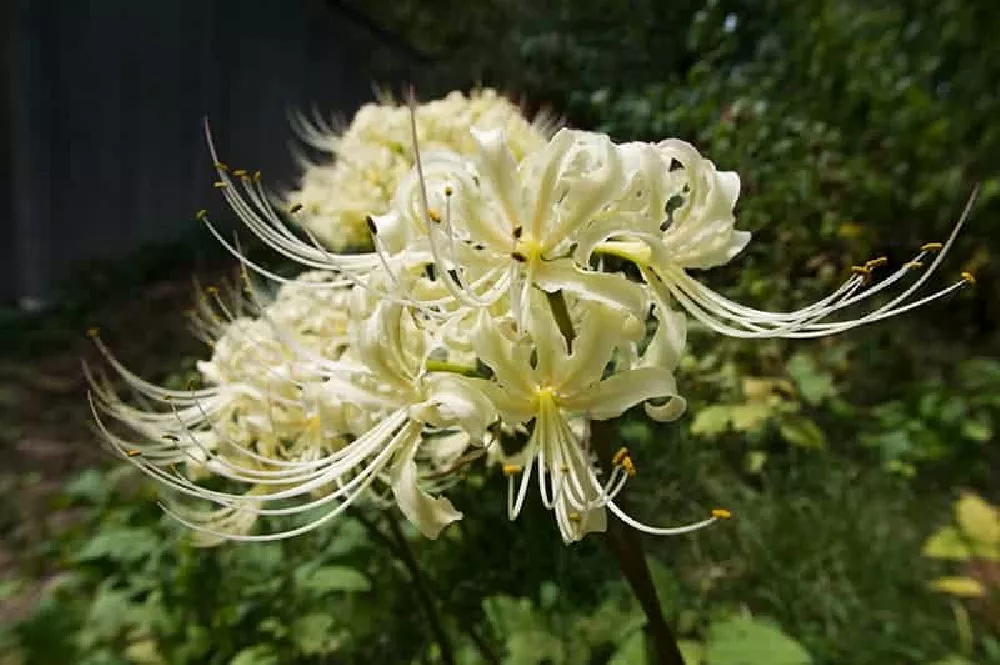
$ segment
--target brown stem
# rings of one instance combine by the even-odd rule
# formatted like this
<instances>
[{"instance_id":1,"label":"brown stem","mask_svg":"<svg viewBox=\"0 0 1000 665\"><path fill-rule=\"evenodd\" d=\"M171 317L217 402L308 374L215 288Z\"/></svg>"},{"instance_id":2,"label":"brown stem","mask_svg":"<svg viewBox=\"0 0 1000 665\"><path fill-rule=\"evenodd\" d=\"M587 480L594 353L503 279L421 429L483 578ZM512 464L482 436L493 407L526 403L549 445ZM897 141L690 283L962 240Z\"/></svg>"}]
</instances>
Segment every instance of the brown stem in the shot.
<instances>
[{"instance_id":1,"label":"brown stem","mask_svg":"<svg viewBox=\"0 0 1000 665\"><path fill-rule=\"evenodd\" d=\"M685 665L676 640L665 619L643 550L640 535L635 529L610 516L604 541L616 559L623 574L646 615L647 655L649 662L661 665ZM605 421L592 421L591 441L598 458L606 473L610 473L613 443L617 441L617 429L613 422ZM616 502L623 510L622 499L618 498ZM653 648L648 649L650 642Z\"/></svg>"}]
</instances>

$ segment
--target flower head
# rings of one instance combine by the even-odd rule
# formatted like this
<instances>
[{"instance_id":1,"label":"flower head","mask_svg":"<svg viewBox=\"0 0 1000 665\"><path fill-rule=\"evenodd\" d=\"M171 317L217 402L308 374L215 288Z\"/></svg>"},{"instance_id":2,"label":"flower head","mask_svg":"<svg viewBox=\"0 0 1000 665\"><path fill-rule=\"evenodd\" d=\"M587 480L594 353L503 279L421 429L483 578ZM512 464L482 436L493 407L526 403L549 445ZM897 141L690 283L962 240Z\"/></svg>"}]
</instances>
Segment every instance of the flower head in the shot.
<instances>
[{"instance_id":1,"label":"flower head","mask_svg":"<svg viewBox=\"0 0 1000 665\"><path fill-rule=\"evenodd\" d=\"M508 516L518 517L532 481L567 543L604 528L608 512L637 529L656 534L685 533L729 516L723 509L690 526L651 527L625 513L615 500L638 467L628 450L619 450L602 474L589 426L642 404L649 418L670 422L687 408L673 377L686 340L689 317L714 332L737 337L814 337L832 334L910 310L972 282L970 275L930 295L917 295L953 244L969 208L946 243L925 244L914 259L878 282L873 275L887 261L877 258L853 269L843 285L817 302L791 312L766 312L730 300L700 283L690 272L728 263L747 245L751 235L736 228L737 174L720 170L683 140L617 144L603 134L563 129L548 138L487 91L468 98L458 95L409 111L394 106L366 107L344 135L312 134L312 142L337 154L337 160L316 187L339 206L332 217L304 219L312 237L302 240L272 206L257 177L216 162L219 189L245 224L269 246L309 270L295 280L279 276L245 257L217 231L204 212L198 215L246 267L282 285L268 302L252 287L229 306L215 293L200 302L195 328L213 347L212 358L198 366L208 388L168 391L130 374L98 340L112 368L143 397L144 405L127 404L100 376L92 374L94 410L107 442L126 459L176 493L213 504L208 510L171 507L177 518L214 538L266 539L293 535L328 521L360 500L390 500L429 538L462 515L444 494L461 466L480 456L498 462L509 479ZM363 217L372 250L357 255L331 251L314 241L326 223L339 234L354 214ZM273 534L249 535L250 526L262 515L304 515L304 523ZM934 254L929 267L896 294L853 319L833 316L900 287ZM377 183L378 196L357 195L340 181ZM230 483L222 489L199 483L208 474ZM524 446L510 454L502 444L521 434Z\"/></svg>"}]
</instances>

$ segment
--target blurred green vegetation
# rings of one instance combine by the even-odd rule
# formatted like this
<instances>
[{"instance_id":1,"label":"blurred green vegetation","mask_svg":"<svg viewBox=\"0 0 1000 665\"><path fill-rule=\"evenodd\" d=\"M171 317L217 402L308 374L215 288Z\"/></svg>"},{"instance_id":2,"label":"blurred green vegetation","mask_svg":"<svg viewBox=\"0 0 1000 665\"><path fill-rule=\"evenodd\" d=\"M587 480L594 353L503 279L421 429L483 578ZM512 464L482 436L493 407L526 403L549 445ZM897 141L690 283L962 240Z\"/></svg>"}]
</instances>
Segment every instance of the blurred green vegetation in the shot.
<instances>
[{"instance_id":1,"label":"blurred green vegetation","mask_svg":"<svg viewBox=\"0 0 1000 665\"><path fill-rule=\"evenodd\" d=\"M708 665L1000 664L997 605L948 600L929 586L949 565L921 556L923 542L950 521L951 503L967 488L997 504L1000 413L1000 300L994 296L1000 246L999 14L992 3L955 0L719 0L678 2L369 0L362 9L435 60L420 88L423 97L482 81L563 113L575 125L601 129L620 139L685 138L725 170L740 172L739 228L754 231L754 241L732 264L702 277L737 300L763 308L795 308L835 288L853 265L882 254L898 267L926 241L944 241L976 183L982 186L971 220L933 284L946 285L963 270L975 271L979 285L905 316L818 341L740 341L694 332L678 378L690 412L671 426L652 427L636 416L621 423L640 470L628 493L636 512L653 522L682 522L717 504L732 509L737 518L690 537L646 541L665 612L683 639L688 661ZM121 663L441 663L386 515L362 511L322 531L285 543L198 549L161 516L148 487L121 471L92 471L73 479L45 509L71 517L22 554L16 574L0 585L0 600L46 579L39 607L23 621L0 627L0 664ZM510 525L499 475L474 469L452 497L467 517L433 543L404 530L460 663L642 663L641 614L596 538L564 548L547 513L535 504ZM0 526L23 519L17 500L27 476L5 486ZM992 563L965 572L989 580L1000 574ZM10 338L29 346L39 338L22 326ZM70 309L75 322L100 311L82 304Z\"/></svg>"}]
</instances>

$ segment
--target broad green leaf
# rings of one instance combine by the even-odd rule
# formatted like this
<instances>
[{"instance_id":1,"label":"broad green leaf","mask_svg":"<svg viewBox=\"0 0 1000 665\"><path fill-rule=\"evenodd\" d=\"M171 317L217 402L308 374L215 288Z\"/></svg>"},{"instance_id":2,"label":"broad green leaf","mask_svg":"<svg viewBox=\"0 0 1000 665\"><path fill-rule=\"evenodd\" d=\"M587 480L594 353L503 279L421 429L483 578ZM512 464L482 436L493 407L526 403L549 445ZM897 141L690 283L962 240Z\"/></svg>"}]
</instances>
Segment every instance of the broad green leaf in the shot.
<instances>
[{"instance_id":1,"label":"broad green leaf","mask_svg":"<svg viewBox=\"0 0 1000 665\"><path fill-rule=\"evenodd\" d=\"M739 616L715 622L709 628L705 654L705 665L809 665L812 661L810 655L795 641L770 622L762 620Z\"/></svg>"},{"instance_id":2,"label":"broad green leaf","mask_svg":"<svg viewBox=\"0 0 1000 665\"><path fill-rule=\"evenodd\" d=\"M296 571L296 582L301 589L317 593L327 593L336 591L349 592L368 591L371 587L370 581L361 573L351 568L342 566L324 566L313 570L305 568Z\"/></svg>"},{"instance_id":3,"label":"broad green leaf","mask_svg":"<svg viewBox=\"0 0 1000 665\"><path fill-rule=\"evenodd\" d=\"M797 415L789 415L782 418L779 427L781 435L789 442L800 447L811 448L826 448L826 439L824 434L815 422L803 416Z\"/></svg>"},{"instance_id":4,"label":"broad green leaf","mask_svg":"<svg viewBox=\"0 0 1000 665\"><path fill-rule=\"evenodd\" d=\"M923 549L923 555L934 558L957 560L966 560L970 558L972 553L967 543L957 528L952 526L946 526L934 533L926 542Z\"/></svg>"},{"instance_id":5,"label":"broad green leaf","mask_svg":"<svg viewBox=\"0 0 1000 665\"><path fill-rule=\"evenodd\" d=\"M965 598L986 597L986 589L980 582L972 578L963 576L940 577L929 584L933 589L959 597Z\"/></svg>"}]
</instances>

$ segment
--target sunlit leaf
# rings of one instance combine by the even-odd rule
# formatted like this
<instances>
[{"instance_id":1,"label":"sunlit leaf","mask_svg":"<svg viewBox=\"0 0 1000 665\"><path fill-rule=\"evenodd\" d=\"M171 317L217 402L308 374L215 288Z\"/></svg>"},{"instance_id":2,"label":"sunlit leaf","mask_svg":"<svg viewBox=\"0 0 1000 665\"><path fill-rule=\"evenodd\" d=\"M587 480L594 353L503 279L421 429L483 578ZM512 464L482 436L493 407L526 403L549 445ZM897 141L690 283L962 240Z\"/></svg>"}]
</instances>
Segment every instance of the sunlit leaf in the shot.
<instances>
[{"instance_id":1,"label":"sunlit leaf","mask_svg":"<svg viewBox=\"0 0 1000 665\"><path fill-rule=\"evenodd\" d=\"M956 506L956 514L959 525L966 536L979 545L1000 547L1000 512L980 497L972 493L967 492L962 495Z\"/></svg>"},{"instance_id":2,"label":"sunlit leaf","mask_svg":"<svg viewBox=\"0 0 1000 665\"><path fill-rule=\"evenodd\" d=\"M978 581L969 577L961 576L955 576L951 577L944 577L934 580L930 585L933 589L956 596L965 598L984 597L986 594L986 590L982 584Z\"/></svg>"},{"instance_id":3,"label":"sunlit leaf","mask_svg":"<svg viewBox=\"0 0 1000 665\"><path fill-rule=\"evenodd\" d=\"M971 550L959 530L951 525L942 528L931 536L926 542L923 549L923 554L928 557L944 559L965 560L971 557Z\"/></svg>"}]
</instances>

